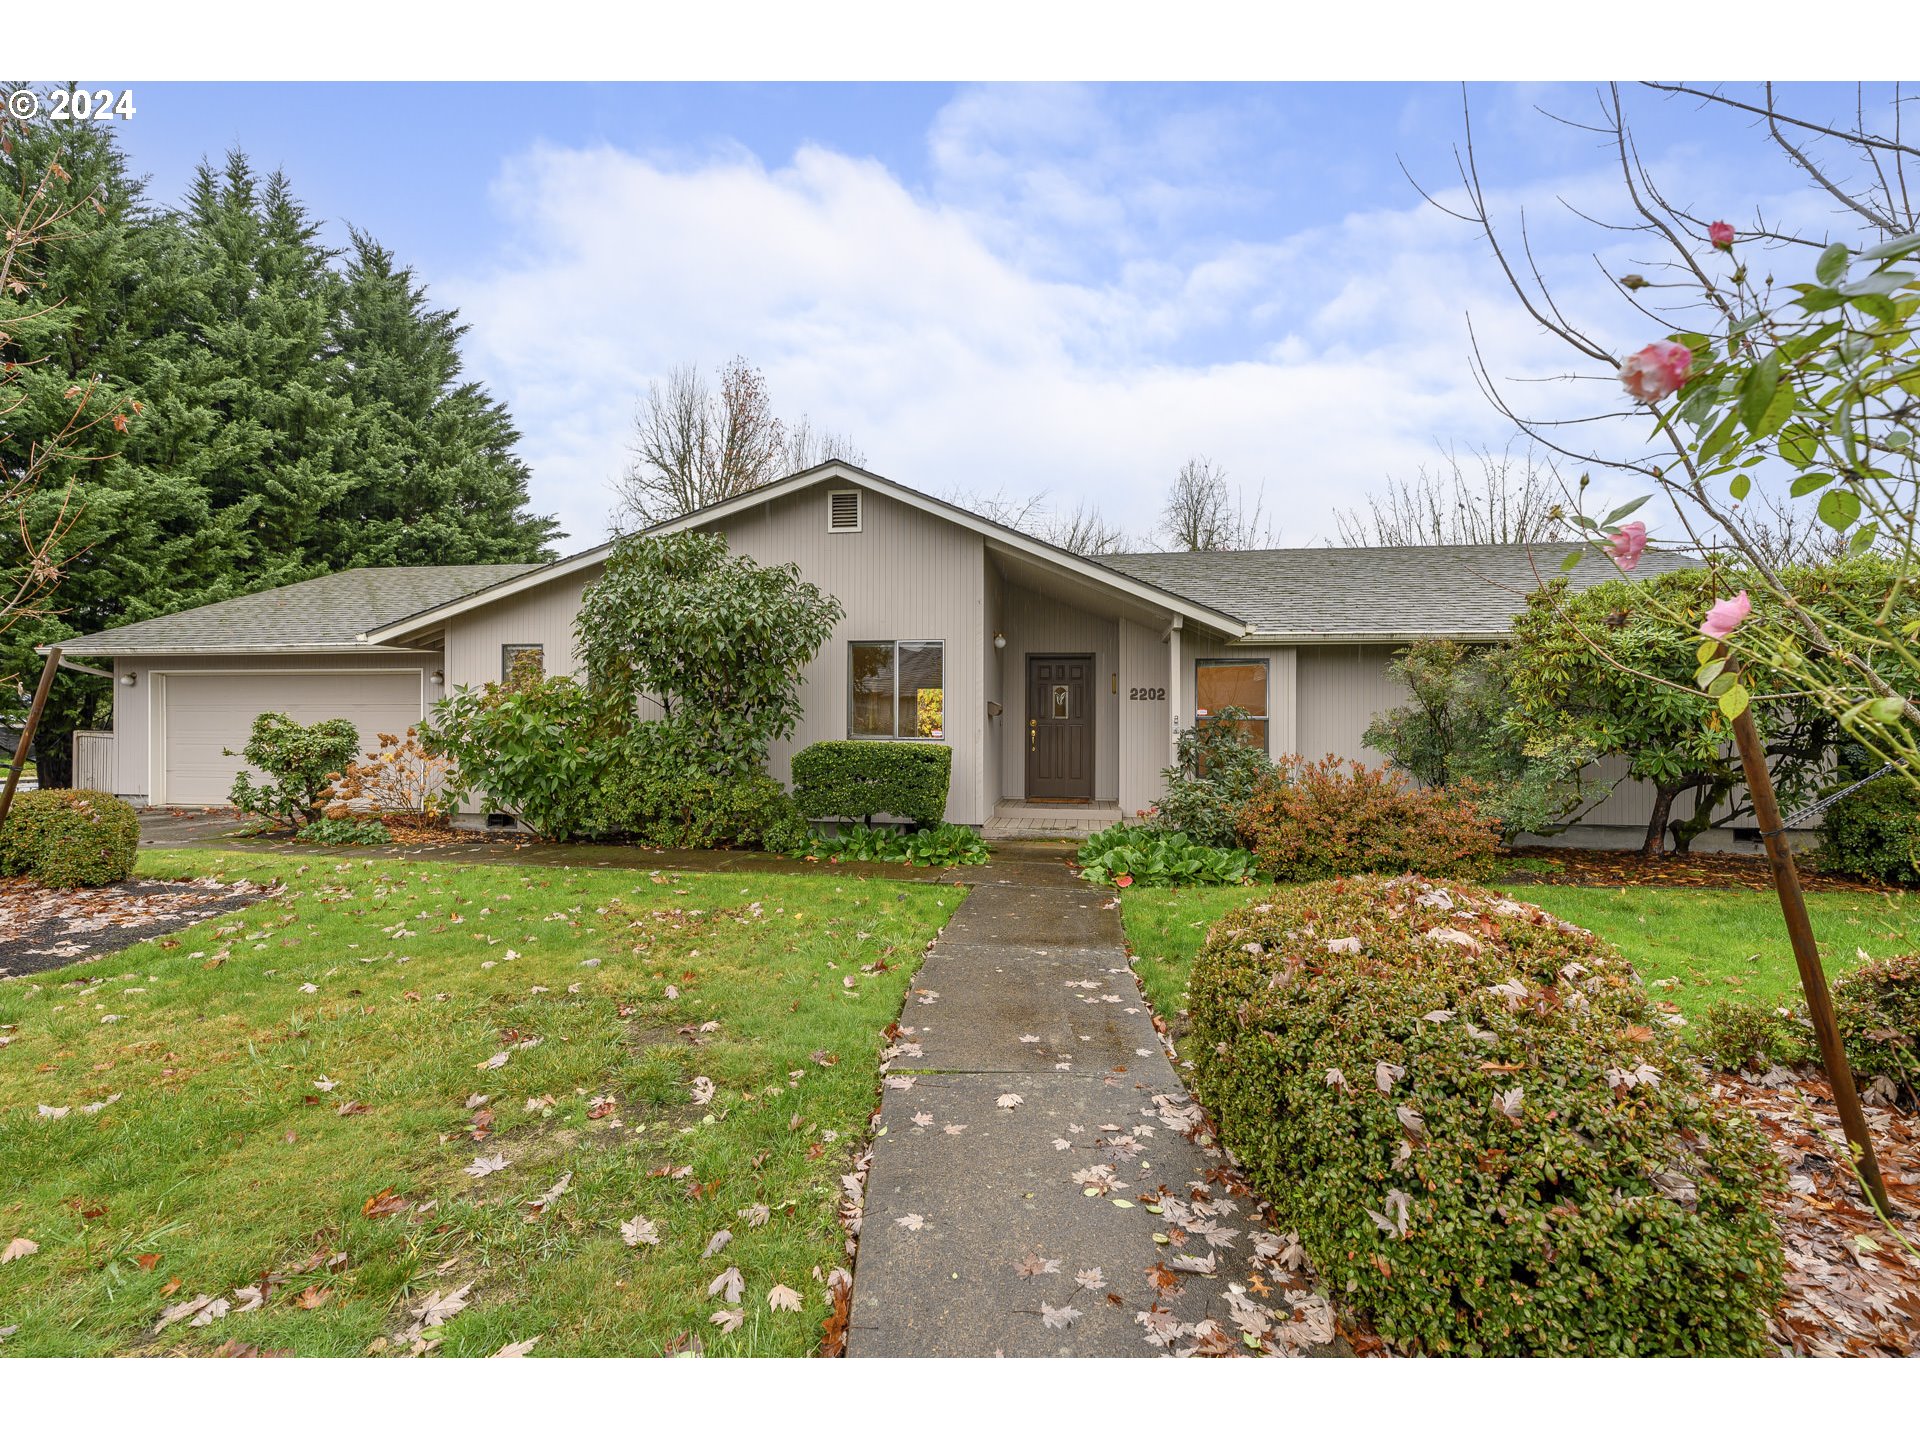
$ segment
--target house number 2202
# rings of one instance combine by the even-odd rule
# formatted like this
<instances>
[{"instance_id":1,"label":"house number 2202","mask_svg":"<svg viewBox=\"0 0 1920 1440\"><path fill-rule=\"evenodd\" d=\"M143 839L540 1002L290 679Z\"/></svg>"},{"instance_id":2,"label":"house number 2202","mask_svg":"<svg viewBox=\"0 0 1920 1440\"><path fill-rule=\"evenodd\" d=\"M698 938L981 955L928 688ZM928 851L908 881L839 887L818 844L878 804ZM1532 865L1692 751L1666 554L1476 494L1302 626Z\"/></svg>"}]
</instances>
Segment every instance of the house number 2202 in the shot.
<instances>
[{"instance_id":1,"label":"house number 2202","mask_svg":"<svg viewBox=\"0 0 1920 1440\"><path fill-rule=\"evenodd\" d=\"M1133 700L1145 701L1166 700L1167 691L1165 687L1148 687L1136 686L1130 688L1129 698Z\"/></svg>"}]
</instances>

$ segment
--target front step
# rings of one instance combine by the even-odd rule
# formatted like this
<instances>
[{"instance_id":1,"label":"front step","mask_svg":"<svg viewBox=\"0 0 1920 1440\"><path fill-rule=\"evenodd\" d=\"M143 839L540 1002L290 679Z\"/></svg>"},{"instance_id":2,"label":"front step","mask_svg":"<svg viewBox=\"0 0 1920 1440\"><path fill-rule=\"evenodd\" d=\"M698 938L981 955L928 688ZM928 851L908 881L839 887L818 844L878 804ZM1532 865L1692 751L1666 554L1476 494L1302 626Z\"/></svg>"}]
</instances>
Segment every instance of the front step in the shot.
<instances>
[{"instance_id":1,"label":"front step","mask_svg":"<svg viewBox=\"0 0 1920 1440\"><path fill-rule=\"evenodd\" d=\"M987 841L1026 839L1055 840L1082 839L1119 822L1123 817L1118 805L1055 805L1006 800L997 804L993 817L982 827L982 835Z\"/></svg>"}]
</instances>

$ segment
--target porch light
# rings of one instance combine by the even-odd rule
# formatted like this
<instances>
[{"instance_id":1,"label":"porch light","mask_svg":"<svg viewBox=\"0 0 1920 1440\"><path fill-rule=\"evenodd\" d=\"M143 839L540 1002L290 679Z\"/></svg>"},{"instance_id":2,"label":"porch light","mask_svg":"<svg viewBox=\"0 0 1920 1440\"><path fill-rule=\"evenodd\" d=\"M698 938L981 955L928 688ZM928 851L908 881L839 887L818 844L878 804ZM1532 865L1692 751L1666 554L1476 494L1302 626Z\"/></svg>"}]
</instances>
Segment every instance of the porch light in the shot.
<instances>
[{"instance_id":1,"label":"porch light","mask_svg":"<svg viewBox=\"0 0 1920 1440\"><path fill-rule=\"evenodd\" d=\"M120 684L130 687L136 685L138 676L136 672L129 672L120 676Z\"/></svg>"},{"instance_id":2,"label":"porch light","mask_svg":"<svg viewBox=\"0 0 1920 1440\"><path fill-rule=\"evenodd\" d=\"M995 632L993 638L993 645L996 651L1003 651L1006 647L1007 642L1004 633L1000 632Z\"/></svg>"}]
</instances>

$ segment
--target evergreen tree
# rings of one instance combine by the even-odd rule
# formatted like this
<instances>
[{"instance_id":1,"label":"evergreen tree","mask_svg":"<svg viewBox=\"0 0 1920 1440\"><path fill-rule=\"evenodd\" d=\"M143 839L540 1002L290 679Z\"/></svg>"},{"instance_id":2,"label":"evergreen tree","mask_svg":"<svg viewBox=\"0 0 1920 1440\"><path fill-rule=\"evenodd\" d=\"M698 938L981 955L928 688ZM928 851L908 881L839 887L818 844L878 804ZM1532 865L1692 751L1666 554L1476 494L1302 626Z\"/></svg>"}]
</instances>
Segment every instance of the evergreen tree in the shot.
<instances>
[{"instance_id":1,"label":"evergreen tree","mask_svg":"<svg viewBox=\"0 0 1920 1440\"><path fill-rule=\"evenodd\" d=\"M139 403L125 432L103 425L32 501L40 516L64 502L78 510L52 615L0 636L0 674L37 671L33 645L354 566L522 561L546 558L556 528L550 518L528 515L527 470L512 451L520 439L503 407L460 374L458 317L427 306L424 288L386 251L356 232L349 256L327 248L283 175L258 178L242 153L199 169L179 210L157 213L118 152L111 126L41 124L15 135L0 172L9 192L56 160L78 194L93 197L31 261L37 299L55 306L19 325L27 307L0 299L3 350L27 399L0 427L0 459L14 461L64 420L61 397L74 383L97 377L98 393ZM64 782L71 730L106 721L110 685L68 672L55 685L37 749L47 780Z\"/></svg>"},{"instance_id":2,"label":"evergreen tree","mask_svg":"<svg viewBox=\"0 0 1920 1440\"><path fill-rule=\"evenodd\" d=\"M543 550L556 536L553 520L525 514L529 471L512 451L520 437L506 412L477 382L460 382L459 341L465 332L454 311L431 309L411 269L396 265L393 254L364 233L354 229L343 293L339 341L351 410L343 466L350 485L331 530L330 568L354 565L481 563L518 560Z\"/></svg>"}]
</instances>

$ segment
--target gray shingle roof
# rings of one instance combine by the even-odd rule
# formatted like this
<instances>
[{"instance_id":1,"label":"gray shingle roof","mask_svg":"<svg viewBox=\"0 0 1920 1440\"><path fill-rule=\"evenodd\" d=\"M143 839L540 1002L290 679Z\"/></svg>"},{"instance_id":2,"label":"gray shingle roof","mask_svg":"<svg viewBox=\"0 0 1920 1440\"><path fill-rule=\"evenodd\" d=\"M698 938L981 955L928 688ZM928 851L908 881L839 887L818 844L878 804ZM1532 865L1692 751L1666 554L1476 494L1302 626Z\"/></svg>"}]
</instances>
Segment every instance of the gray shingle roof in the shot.
<instances>
[{"instance_id":1,"label":"gray shingle roof","mask_svg":"<svg viewBox=\"0 0 1920 1440\"><path fill-rule=\"evenodd\" d=\"M1286 549L1227 552L1138 553L1103 557L1100 563L1182 597L1240 618L1260 635L1394 638L1421 634L1490 635L1505 631L1531 589L1561 574L1559 566L1573 544L1504 545ZM1570 574L1578 590L1619 575L1611 563L1590 552ZM1645 551L1636 574L1659 574L1700 563L1683 553Z\"/></svg>"},{"instance_id":2,"label":"gray shingle roof","mask_svg":"<svg viewBox=\"0 0 1920 1440\"><path fill-rule=\"evenodd\" d=\"M446 566L372 567L350 570L130 624L59 643L68 654L100 656L154 653L189 653L263 649L318 650L355 646L357 636L373 627L433 607L537 567L529 564L475 564Z\"/></svg>"}]
</instances>

